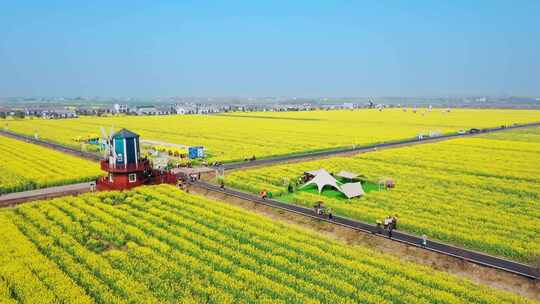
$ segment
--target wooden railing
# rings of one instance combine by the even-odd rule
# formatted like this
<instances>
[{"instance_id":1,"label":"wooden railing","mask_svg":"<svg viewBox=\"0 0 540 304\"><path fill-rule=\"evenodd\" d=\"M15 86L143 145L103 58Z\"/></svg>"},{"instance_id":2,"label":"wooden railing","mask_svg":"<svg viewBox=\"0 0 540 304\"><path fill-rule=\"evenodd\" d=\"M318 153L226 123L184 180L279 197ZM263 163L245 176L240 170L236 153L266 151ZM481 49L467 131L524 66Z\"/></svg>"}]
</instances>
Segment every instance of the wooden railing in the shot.
<instances>
[{"instance_id":1,"label":"wooden railing","mask_svg":"<svg viewBox=\"0 0 540 304\"><path fill-rule=\"evenodd\" d=\"M127 172L134 172L143 171L150 168L150 164L148 159L142 159L136 164L123 164L109 163L109 160L101 160L100 165L101 165L101 169L108 172L120 173Z\"/></svg>"}]
</instances>

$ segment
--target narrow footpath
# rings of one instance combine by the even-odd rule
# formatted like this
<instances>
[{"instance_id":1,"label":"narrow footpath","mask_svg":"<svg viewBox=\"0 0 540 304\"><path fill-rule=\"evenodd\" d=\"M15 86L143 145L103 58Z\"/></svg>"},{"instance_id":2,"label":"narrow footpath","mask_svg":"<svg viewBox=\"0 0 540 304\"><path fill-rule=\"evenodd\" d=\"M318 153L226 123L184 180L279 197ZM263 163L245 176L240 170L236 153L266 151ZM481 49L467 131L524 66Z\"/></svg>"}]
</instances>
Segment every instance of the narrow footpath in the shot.
<instances>
[{"instance_id":1,"label":"narrow footpath","mask_svg":"<svg viewBox=\"0 0 540 304\"><path fill-rule=\"evenodd\" d=\"M96 183L86 182L84 183L80 183L60 186L50 187L26 191L21 192L17 192L0 195L0 207L8 207L16 205L22 203L36 200L47 199L64 196L71 195L75 195L92 191L92 184Z\"/></svg>"}]
</instances>

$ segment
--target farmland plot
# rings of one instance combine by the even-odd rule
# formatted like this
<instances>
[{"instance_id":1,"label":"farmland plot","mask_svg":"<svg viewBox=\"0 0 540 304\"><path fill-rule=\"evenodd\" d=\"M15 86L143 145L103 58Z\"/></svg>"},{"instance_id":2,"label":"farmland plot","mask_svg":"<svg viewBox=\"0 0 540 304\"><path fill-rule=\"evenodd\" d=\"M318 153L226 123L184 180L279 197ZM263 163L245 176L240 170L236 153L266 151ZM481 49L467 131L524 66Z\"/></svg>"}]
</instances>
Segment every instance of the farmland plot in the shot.
<instances>
[{"instance_id":1,"label":"farmland plot","mask_svg":"<svg viewBox=\"0 0 540 304\"><path fill-rule=\"evenodd\" d=\"M94 180L102 174L98 164L72 156L46 148L6 137L0 135L0 194L22 191L87 181Z\"/></svg>"},{"instance_id":2,"label":"farmland plot","mask_svg":"<svg viewBox=\"0 0 540 304\"><path fill-rule=\"evenodd\" d=\"M40 138L79 148L81 144L75 139L90 136L100 136L100 127L127 128L140 134L143 139L156 140L190 146L204 146L207 150L210 161L229 161L242 160L256 156L257 158L363 145L414 137L420 134L456 132L461 129L495 127L517 123L540 122L540 111L528 110L473 110L455 109L449 113L441 109L428 110L420 108L415 114L409 109L406 113L400 109L387 109L383 111L362 109L353 111L334 111L235 113L223 115L154 116L136 117L131 116L109 117L83 117L75 119L54 120L34 119L5 121L9 130L32 136L37 132ZM96 148L86 144L85 149Z\"/></svg>"},{"instance_id":3,"label":"farmland plot","mask_svg":"<svg viewBox=\"0 0 540 304\"><path fill-rule=\"evenodd\" d=\"M4 302L41 303L176 303L180 302L211 303L281 302L288 303L529 303L529 301L511 294L487 288L429 268L399 261L394 257L378 254L364 247L349 246L289 224L280 223L227 204L187 194L171 186L140 187L128 193L108 192L60 198L45 202L31 203L0 212L0 257L3 261L0 271L0 297Z\"/></svg>"},{"instance_id":4,"label":"farmland plot","mask_svg":"<svg viewBox=\"0 0 540 304\"><path fill-rule=\"evenodd\" d=\"M529 261L540 255L540 128L495 133L483 136L367 153L350 158L342 157L233 172L224 177L227 185L256 193L264 189L276 196L292 203L310 207L321 199L338 214L373 223L389 215L398 214L400 229L485 252L517 260ZM344 170L359 173L376 183L383 178L390 177L397 183L395 189L369 192L363 197L349 200L329 197L297 190L291 195L286 193L288 181L293 181L304 172L324 168L332 172Z\"/></svg>"}]
</instances>

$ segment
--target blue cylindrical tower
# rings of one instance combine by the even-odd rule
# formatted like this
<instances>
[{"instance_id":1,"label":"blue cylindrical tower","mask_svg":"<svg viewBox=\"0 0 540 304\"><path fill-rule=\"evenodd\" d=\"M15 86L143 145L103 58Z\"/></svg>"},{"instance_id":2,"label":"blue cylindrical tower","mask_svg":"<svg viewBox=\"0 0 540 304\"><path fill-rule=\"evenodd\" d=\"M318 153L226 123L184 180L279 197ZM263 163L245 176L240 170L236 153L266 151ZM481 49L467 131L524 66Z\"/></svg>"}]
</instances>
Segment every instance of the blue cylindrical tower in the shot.
<instances>
[{"instance_id":1,"label":"blue cylindrical tower","mask_svg":"<svg viewBox=\"0 0 540 304\"><path fill-rule=\"evenodd\" d=\"M115 163L118 165L137 165L139 161L140 153L139 139L139 135L123 128L112 136L112 148L114 152L115 158Z\"/></svg>"}]
</instances>

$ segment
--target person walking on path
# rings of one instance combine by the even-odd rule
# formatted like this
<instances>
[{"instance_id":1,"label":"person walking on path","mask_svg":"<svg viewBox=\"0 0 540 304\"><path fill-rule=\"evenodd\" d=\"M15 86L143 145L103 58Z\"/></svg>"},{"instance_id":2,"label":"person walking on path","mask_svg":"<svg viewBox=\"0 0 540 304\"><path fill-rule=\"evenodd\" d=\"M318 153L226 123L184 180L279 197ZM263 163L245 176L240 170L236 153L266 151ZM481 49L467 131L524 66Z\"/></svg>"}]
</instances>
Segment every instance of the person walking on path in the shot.
<instances>
[{"instance_id":1,"label":"person walking on path","mask_svg":"<svg viewBox=\"0 0 540 304\"><path fill-rule=\"evenodd\" d=\"M397 223L398 217L396 213L393 217L392 215L392 219L393 229L396 229L397 231Z\"/></svg>"},{"instance_id":2,"label":"person walking on path","mask_svg":"<svg viewBox=\"0 0 540 304\"><path fill-rule=\"evenodd\" d=\"M322 214L323 204L320 200L314 207L315 208L315 212L317 215L321 215Z\"/></svg>"},{"instance_id":3,"label":"person walking on path","mask_svg":"<svg viewBox=\"0 0 540 304\"><path fill-rule=\"evenodd\" d=\"M422 236L422 246L424 249L427 245L427 237L424 233Z\"/></svg>"},{"instance_id":4,"label":"person walking on path","mask_svg":"<svg viewBox=\"0 0 540 304\"><path fill-rule=\"evenodd\" d=\"M333 212L332 208L328 208L327 213L328 211L328 217L331 221L333 218Z\"/></svg>"},{"instance_id":5,"label":"person walking on path","mask_svg":"<svg viewBox=\"0 0 540 304\"><path fill-rule=\"evenodd\" d=\"M392 231L393 229L392 224L390 224L388 232L388 235L391 240L392 237Z\"/></svg>"}]
</instances>

